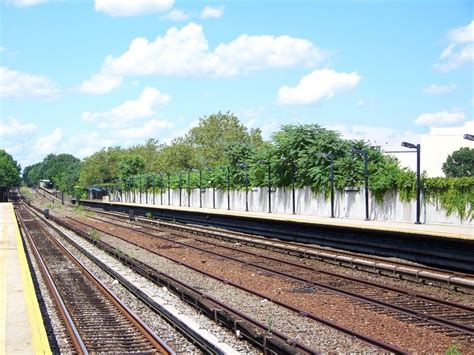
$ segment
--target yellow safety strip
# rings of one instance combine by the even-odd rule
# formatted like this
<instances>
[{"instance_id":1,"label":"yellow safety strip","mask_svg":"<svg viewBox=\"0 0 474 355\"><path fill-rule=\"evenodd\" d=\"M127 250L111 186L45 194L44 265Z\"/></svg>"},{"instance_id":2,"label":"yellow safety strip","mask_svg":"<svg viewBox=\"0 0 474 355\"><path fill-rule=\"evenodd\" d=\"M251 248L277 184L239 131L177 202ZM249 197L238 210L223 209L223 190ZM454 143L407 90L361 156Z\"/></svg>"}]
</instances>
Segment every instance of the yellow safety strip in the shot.
<instances>
[{"instance_id":1,"label":"yellow safety strip","mask_svg":"<svg viewBox=\"0 0 474 355\"><path fill-rule=\"evenodd\" d=\"M0 241L0 265L4 267L0 267L0 353L5 352L6 348L6 303L7 281L7 264L6 260L7 250L7 214L5 213L2 217L3 227L1 232Z\"/></svg>"},{"instance_id":2,"label":"yellow safety strip","mask_svg":"<svg viewBox=\"0 0 474 355\"><path fill-rule=\"evenodd\" d=\"M14 224L19 260L24 288L24 296L27 307L28 317L32 334L32 346L36 354L52 354L50 347L38 302L30 271L17 222L14 214L13 205L11 205L11 213L15 222Z\"/></svg>"}]
</instances>

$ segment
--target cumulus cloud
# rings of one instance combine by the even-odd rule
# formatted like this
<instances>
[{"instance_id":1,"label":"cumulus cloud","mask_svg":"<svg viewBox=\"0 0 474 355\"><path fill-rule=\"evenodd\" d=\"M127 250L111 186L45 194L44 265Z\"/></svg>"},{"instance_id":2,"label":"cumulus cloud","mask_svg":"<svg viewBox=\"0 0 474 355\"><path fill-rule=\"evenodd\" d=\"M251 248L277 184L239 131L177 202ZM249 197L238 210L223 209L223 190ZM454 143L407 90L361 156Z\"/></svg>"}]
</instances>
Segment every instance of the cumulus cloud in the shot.
<instances>
[{"instance_id":1,"label":"cumulus cloud","mask_svg":"<svg viewBox=\"0 0 474 355\"><path fill-rule=\"evenodd\" d=\"M449 93L453 92L456 88L456 85L453 84L449 85L442 85L432 84L424 89L424 92L427 94L433 95Z\"/></svg>"},{"instance_id":2,"label":"cumulus cloud","mask_svg":"<svg viewBox=\"0 0 474 355\"><path fill-rule=\"evenodd\" d=\"M428 113L424 113L419 116L415 119L415 124L418 126L447 126L457 124L465 120L465 114L462 112L458 112L440 111L442 112Z\"/></svg>"},{"instance_id":3,"label":"cumulus cloud","mask_svg":"<svg viewBox=\"0 0 474 355\"><path fill-rule=\"evenodd\" d=\"M331 98L338 93L352 89L356 87L361 79L361 76L356 72L349 73L341 72L336 72L330 69L322 69L320 70L315 70L309 74L303 77L295 87L283 86L279 89L278 94L277 103L284 105L291 105L289 104L302 105L315 103L323 99L327 99Z\"/></svg>"},{"instance_id":4,"label":"cumulus cloud","mask_svg":"<svg viewBox=\"0 0 474 355\"><path fill-rule=\"evenodd\" d=\"M447 37L450 42L448 46L443 50L440 56L440 61L434 65L434 68L440 71L445 72L451 71L468 64L472 65L474 61L474 21L471 21L468 25L451 30L448 34Z\"/></svg>"},{"instance_id":5,"label":"cumulus cloud","mask_svg":"<svg viewBox=\"0 0 474 355\"><path fill-rule=\"evenodd\" d=\"M126 52L115 58L109 55L105 60L100 75L119 77L127 75L166 75L204 77L212 77L231 76L246 72L268 68L286 68L298 65L313 66L318 63L325 57L325 53L308 40L283 36L276 37L268 35L256 36L242 35L228 43L221 43L214 50L210 50L202 26L191 23L180 29L173 27L168 30L164 36L158 36L153 42L143 38L134 38Z\"/></svg>"},{"instance_id":6,"label":"cumulus cloud","mask_svg":"<svg viewBox=\"0 0 474 355\"><path fill-rule=\"evenodd\" d=\"M35 154L40 155L44 155L56 152L58 146L61 142L64 136L63 129L56 128L48 135L38 138L34 144L34 150Z\"/></svg>"},{"instance_id":7,"label":"cumulus cloud","mask_svg":"<svg viewBox=\"0 0 474 355\"><path fill-rule=\"evenodd\" d=\"M178 9L174 9L172 10L166 14L160 17L162 20L179 21L185 21L189 19L191 17L190 14L182 10Z\"/></svg>"},{"instance_id":8,"label":"cumulus cloud","mask_svg":"<svg viewBox=\"0 0 474 355\"><path fill-rule=\"evenodd\" d=\"M148 138L156 136L158 132L164 129L168 129L174 127L171 123L165 120L153 119L146 122L142 125L133 127L114 130L112 132L112 136L122 139L133 139L144 140Z\"/></svg>"},{"instance_id":9,"label":"cumulus cloud","mask_svg":"<svg viewBox=\"0 0 474 355\"><path fill-rule=\"evenodd\" d=\"M218 7L205 6L200 15L201 18L204 19L215 18L221 18L224 12L224 6Z\"/></svg>"},{"instance_id":10,"label":"cumulus cloud","mask_svg":"<svg viewBox=\"0 0 474 355\"><path fill-rule=\"evenodd\" d=\"M98 12L102 12L107 15L119 17L120 16L132 16L165 12L170 10L174 4L174 0L138 0L128 1L106 0L95 0L95 10Z\"/></svg>"},{"instance_id":11,"label":"cumulus cloud","mask_svg":"<svg viewBox=\"0 0 474 355\"><path fill-rule=\"evenodd\" d=\"M34 132L37 128L35 124L31 123L26 123L24 124L18 121L15 117L11 116L7 121L0 120L0 136L2 140L6 137L21 137L27 134Z\"/></svg>"},{"instance_id":12,"label":"cumulus cloud","mask_svg":"<svg viewBox=\"0 0 474 355\"><path fill-rule=\"evenodd\" d=\"M83 93L97 95L103 94L107 93L120 86L122 82L122 77L118 76L106 75L100 74L96 74L89 79L85 81L79 86L78 90Z\"/></svg>"},{"instance_id":13,"label":"cumulus cloud","mask_svg":"<svg viewBox=\"0 0 474 355\"><path fill-rule=\"evenodd\" d=\"M157 88L146 87L137 100L129 100L116 107L104 112L86 112L82 113L81 118L83 121L90 122L96 122L99 128L115 128L117 129L126 127L138 119L155 116L155 109L159 106L166 105L171 99L169 95L161 93Z\"/></svg>"},{"instance_id":14,"label":"cumulus cloud","mask_svg":"<svg viewBox=\"0 0 474 355\"><path fill-rule=\"evenodd\" d=\"M0 67L0 97L11 98L25 98L34 97L50 99L57 97L59 93L59 89L55 83L46 77L31 74L23 72L11 70L5 67Z\"/></svg>"}]
</instances>

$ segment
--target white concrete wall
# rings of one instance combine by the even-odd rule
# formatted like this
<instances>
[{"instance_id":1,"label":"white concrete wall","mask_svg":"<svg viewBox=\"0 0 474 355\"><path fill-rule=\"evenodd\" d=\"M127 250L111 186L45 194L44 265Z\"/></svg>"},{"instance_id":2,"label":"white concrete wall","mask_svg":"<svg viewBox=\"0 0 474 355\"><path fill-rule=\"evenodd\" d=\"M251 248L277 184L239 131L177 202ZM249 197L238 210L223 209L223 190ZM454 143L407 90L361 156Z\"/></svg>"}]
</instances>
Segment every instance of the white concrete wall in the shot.
<instances>
[{"instance_id":1,"label":"white concrete wall","mask_svg":"<svg viewBox=\"0 0 474 355\"><path fill-rule=\"evenodd\" d=\"M381 220L389 220L405 222L414 222L416 218L416 201L402 202L397 193L391 192L386 194L383 204L373 198L369 198L370 219ZM330 217L330 200L324 198L322 194L316 194L309 188L295 189L296 214L326 217ZM363 187L358 192L337 192L335 196L335 217L340 218L346 218L365 219L365 198ZM457 215L447 216L446 212L439 206L428 203L422 203L421 218L422 223L443 223L473 225L473 222L461 221ZM292 214L292 188L275 188L272 193L272 204L271 208L273 213ZM249 189L248 196L248 205L249 211L262 212L268 212L268 189L263 187ZM170 190L168 200L168 190L164 190L162 194L156 192L155 199L155 205L166 205L179 206L179 190ZM245 211L245 190L230 190L230 210L236 210ZM181 206L200 208L199 188L191 190L188 203L188 195L186 189L182 189ZM124 193L121 200L120 194L116 192L111 196L110 201L134 202L140 203L139 191L135 191L135 200L133 192ZM227 209L227 191L215 190L215 209ZM208 189L201 190L202 208L213 209L213 189ZM148 192L148 204L153 205L153 194ZM142 204L146 203L146 194L142 193Z\"/></svg>"}]
</instances>

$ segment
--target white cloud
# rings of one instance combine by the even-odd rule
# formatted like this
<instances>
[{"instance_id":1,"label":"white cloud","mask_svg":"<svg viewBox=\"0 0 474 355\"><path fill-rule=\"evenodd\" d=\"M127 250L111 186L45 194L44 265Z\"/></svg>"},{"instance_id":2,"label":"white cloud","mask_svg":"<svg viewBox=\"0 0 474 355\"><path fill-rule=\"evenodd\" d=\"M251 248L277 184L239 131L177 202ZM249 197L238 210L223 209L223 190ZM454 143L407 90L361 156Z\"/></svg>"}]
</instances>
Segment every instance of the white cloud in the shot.
<instances>
[{"instance_id":1,"label":"white cloud","mask_svg":"<svg viewBox=\"0 0 474 355\"><path fill-rule=\"evenodd\" d=\"M448 33L448 39L453 42L458 43L462 43L473 42L474 40L474 21L471 21L471 23L464 27L460 27L452 30Z\"/></svg>"},{"instance_id":2,"label":"white cloud","mask_svg":"<svg viewBox=\"0 0 474 355\"><path fill-rule=\"evenodd\" d=\"M185 21L189 19L191 17L190 14L182 10L178 9L173 9L173 10L166 14L160 17L162 20L181 21Z\"/></svg>"},{"instance_id":3,"label":"white cloud","mask_svg":"<svg viewBox=\"0 0 474 355\"><path fill-rule=\"evenodd\" d=\"M99 128L122 128L129 125L134 121L141 118L151 117L155 115L155 109L159 106L166 105L170 100L170 96L162 93L157 88L146 87L137 100L129 100L116 107L104 112L86 112L82 113L81 118L83 121L90 122L97 122Z\"/></svg>"},{"instance_id":4,"label":"white cloud","mask_svg":"<svg viewBox=\"0 0 474 355\"><path fill-rule=\"evenodd\" d=\"M169 122L165 120L153 119L144 123L143 125L134 127L114 130L112 132L113 137L124 139L132 139L144 140L148 138L156 136L161 130L166 129L172 128L174 126Z\"/></svg>"},{"instance_id":5,"label":"white cloud","mask_svg":"<svg viewBox=\"0 0 474 355\"><path fill-rule=\"evenodd\" d=\"M203 19L214 18L221 18L224 12L224 6L218 7L205 6L200 15L201 18Z\"/></svg>"},{"instance_id":6,"label":"white cloud","mask_svg":"<svg viewBox=\"0 0 474 355\"><path fill-rule=\"evenodd\" d=\"M132 16L165 12L170 10L174 4L174 0L100 0L95 0L95 10L98 12L102 12L110 16Z\"/></svg>"},{"instance_id":7,"label":"white cloud","mask_svg":"<svg viewBox=\"0 0 474 355\"><path fill-rule=\"evenodd\" d=\"M29 74L28 73L11 70L5 67L0 67L0 97L13 98L20 98L37 97L51 99L56 97L59 93L56 83L47 78L47 77Z\"/></svg>"},{"instance_id":8,"label":"white cloud","mask_svg":"<svg viewBox=\"0 0 474 355\"><path fill-rule=\"evenodd\" d=\"M465 119L465 114L462 112L458 112L440 111L442 112L428 113L424 113L419 116L415 119L415 124L419 126L447 126L459 123Z\"/></svg>"},{"instance_id":9,"label":"white cloud","mask_svg":"<svg viewBox=\"0 0 474 355\"><path fill-rule=\"evenodd\" d=\"M45 3L49 0L7 0L7 3L18 7L28 7L38 5L42 3Z\"/></svg>"},{"instance_id":10,"label":"white cloud","mask_svg":"<svg viewBox=\"0 0 474 355\"><path fill-rule=\"evenodd\" d=\"M11 116L5 124L1 119L0 122L0 137L2 138L2 142L6 137L13 137L20 138L26 134L32 133L38 127L32 123L27 123L23 124L16 119L15 117Z\"/></svg>"},{"instance_id":11,"label":"white cloud","mask_svg":"<svg viewBox=\"0 0 474 355\"><path fill-rule=\"evenodd\" d=\"M122 77L118 76L105 75L101 74L94 74L90 79L86 80L79 86L78 90L83 93L90 94L98 95L107 93L120 86L122 82Z\"/></svg>"},{"instance_id":12,"label":"white cloud","mask_svg":"<svg viewBox=\"0 0 474 355\"><path fill-rule=\"evenodd\" d=\"M0 46L0 53L3 52L9 51L8 50L6 47Z\"/></svg>"},{"instance_id":13,"label":"white cloud","mask_svg":"<svg viewBox=\"0 0 474 355\"><path fill-rule=\"evenodd\" d=\"M456 85L452 84L448 85L442 85L432 84L424 89L424 92L431 95L442 94L449 93L453 92L456 88Z\"/></svg>"},{"instance_id":14,"label":"white cloud","mask_svg":"<svg viewBox=\"0 0 474 355\"><path fill-rule=\"evenodd\" d=\"M339 73L329 69L322 69L320 70L315 70L311 73L303 77L295 87L284 86L279 89L278 94L277 102L282 105L297 104L303 105L317 102L324 98L328 99L333 97L337 93L355 88L361 79L361 76L356 73L358 72L346 73L343 72Z\"/></svg>"},{"instance_id":15,"label":"white cloud","mask_svg":"<svg viewBox=\"0 0 474 355\"><path fill-rule=\"evenodd\" d=\"M470 21L472 22L466 26L457 28L450 31L447 36L450 43L442 52L440 56L440 61L434 65L434 68L440 71L445 72L451 71L468 64L472 65L474 62L474 21Z\"/></svg>"},{"instance_id":16,"label":"white cloud","mask_svg":"<svg viewBox=\"0 0 474 355\"><path fill-rule=\"evenodd\" d=\"M321 61L326 54L311 42L307 40L283 36L276 37L268 35L260 36L243 35L228 43L219 44L213 51L209 51L208 42L203 32L202 26L191 23L180 29L173 27L168 30L163 37L159 36L151 42L144 38L136 38L131 42L128 50L116 58L109 55L105 60L100 75L110 76L141 75L211 76L231 76L246 72L268 68L286 68L298 65L313 66Z\"/></svg>"},{"instance_id":17,"label":"white cloud","mask_svg":"<svg viewBox=\"0 0 474 355\"><path fill-rule=\"evenodd\" d=\"M33 149L36 155L45 155L51 153L57 152L57 147L61 142L63 138L64 134L62 129L56 128L51 134L38 138L34 144Z\"/></svg>"}]
</instances>

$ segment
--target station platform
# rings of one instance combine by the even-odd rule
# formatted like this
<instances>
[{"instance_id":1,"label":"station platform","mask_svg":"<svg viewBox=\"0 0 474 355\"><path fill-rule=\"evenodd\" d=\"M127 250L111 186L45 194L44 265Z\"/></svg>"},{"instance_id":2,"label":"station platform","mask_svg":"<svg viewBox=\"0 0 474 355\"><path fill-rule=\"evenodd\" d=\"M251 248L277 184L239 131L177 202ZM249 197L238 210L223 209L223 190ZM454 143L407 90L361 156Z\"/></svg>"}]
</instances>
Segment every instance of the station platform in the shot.
<instances>
[{"instance_id":1,"label":"station platform","mask_svg":"<svg viewBox=\"0 0 474 355\"><path fill-rule=\"evenodd\" d=\"M14 211L12 203L0 203L0 354L51 354L50 347L35 291Z\"/></svg>"},{"instance_id":2,"label":"station platform","mask_svg":"<svg viewBox=\"0 0 474 355\"><path fill-rule=\"evenodd\" d=\"M179 211L185 211L198 213L233 216L272 221L292 222L319 225L385 232L388 231L403 234L414 234L446 238L462 239L474 241L474 225L467 223L463 225L439 224L419 224L386 220L371 220L369 221L345 218L334 218L304 215L299 215L245 211L202 208L181 207L170 205L159 205L119 202L111 202L99 200L80 200L88 203L105 204L170 210Z\"/></svg>"}]
</instances>

